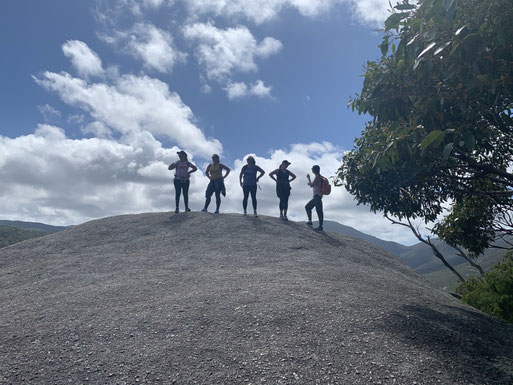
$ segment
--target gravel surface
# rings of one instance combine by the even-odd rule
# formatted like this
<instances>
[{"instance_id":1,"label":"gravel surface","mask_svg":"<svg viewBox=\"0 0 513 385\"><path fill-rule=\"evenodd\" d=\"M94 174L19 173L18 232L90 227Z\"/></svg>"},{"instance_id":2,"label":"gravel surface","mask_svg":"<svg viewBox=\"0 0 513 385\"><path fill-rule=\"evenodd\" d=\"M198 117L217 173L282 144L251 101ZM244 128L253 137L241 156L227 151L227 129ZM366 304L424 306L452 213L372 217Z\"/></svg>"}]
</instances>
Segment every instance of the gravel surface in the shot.
<instances>
[{"instance_id":1,"label":"gravel surface","mask_svg":"<svg viewBox=\"0 0 513 385\"><path fill-rule=\"evenodd\" d=\"M403 384L416 385L436 384L513 385L513 327L464 305L436 288L382 249L360 240L330 233L317 233L303 224L282 221L276 218L204 213L157 213L111 217L86 223L55 234L19 243L0 250L0 384Z\"/></svg>"}]
</instances>

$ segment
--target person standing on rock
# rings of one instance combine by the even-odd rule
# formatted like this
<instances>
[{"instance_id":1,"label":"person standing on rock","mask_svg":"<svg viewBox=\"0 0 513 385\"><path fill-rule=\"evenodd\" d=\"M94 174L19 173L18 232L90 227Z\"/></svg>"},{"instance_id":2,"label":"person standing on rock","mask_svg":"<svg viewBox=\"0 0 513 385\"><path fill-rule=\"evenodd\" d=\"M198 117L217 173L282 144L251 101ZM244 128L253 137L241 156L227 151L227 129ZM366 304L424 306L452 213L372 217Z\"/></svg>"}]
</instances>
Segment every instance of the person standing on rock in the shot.
<instances>
[{"instance_id":1,"label":"person standing on rock","mask_svg":"<svg viewBox=\"0 0 513 385\"><path fill-rule=\"evenodd\" d=\"M212 195L215 193L216 201L216 209L215 213L219 213L219 210L221 202L220 194L226 195L226 191L224 183L224 179L227 177L230 172L230 168L220 163L219 155L215 154L212 157L213 163L208 165L206 171L206 175L210 180L205 194L206 198L204 207L202 211L207 212L209 204L210 204ZM224 169L226 172L223 177L222 172Z\"/></svg>"},{"instance_id":2,"label":"person standing on rock","mask_svg":"<svg viewBox=\"0 0 513 385\"><path fill-rule=\"evenodd\" d=\"M315 229L323 232L323 213L322 194L321 189L322 185L322 181L320 173L320 168L318 165L314 165L311 169L315 177L313 181L311 181L310 174L307 174L308 185L312 188L313 192L313 197L305 206L305 208L308 218L307 226L312 226L312 209L315 207L318 216L319 226Z\"/></svg>"},{"instance_id":3,"label":"person standing on rock","mask_svg":"<svg viewBox=\"0 0 513 385\"><path fill-rule=\"evenodd\" d=\"M252 203L254 211L254 216L257 217L257 200L256 198L257 184L259 180L266 172L257 166L255 160L253 156L247 156L247 164L242 169L239 176L240 184L243 189L244 198L243 199L243 205L244 215L247 215L247 209L248 197L250 193L251 195ZM257 172L259 172L259 176L257 178Z\"/></svg>"},{"instance_id":4,"label":"person standing on rock","mask_svg":"<svg viewBox=\"0 0 513 385\"><path fill-rule=\"evenodd\" d=\"M187 212L191 211L188 205L188 194L190 182L190 176L193 172L197 171L197 167L195 165L188 161L186 152L182 150L182 151L177 152L180 160L169 165L168 170L172 170L175 169L174 183L175 189L175 200L176 206L175 213L179 213L179 206L180 196L183 191L185 210Z\"/></svg>"},{"instance_id":5,"label":"person standing on rock","mask_svg":"<svg viewBox=\"0 0 513 385\"><path fill-rule=\"evenodd\" d=\"M288 220L287 216L288 204L291 189L290 182L296 179L296 175L291 172L287 168L291 163L285 160L280 164L279 168L271 172L269 175L276 183L276 192L279 199L280 218L284 220Z\"/></svg>"}]
</instances>

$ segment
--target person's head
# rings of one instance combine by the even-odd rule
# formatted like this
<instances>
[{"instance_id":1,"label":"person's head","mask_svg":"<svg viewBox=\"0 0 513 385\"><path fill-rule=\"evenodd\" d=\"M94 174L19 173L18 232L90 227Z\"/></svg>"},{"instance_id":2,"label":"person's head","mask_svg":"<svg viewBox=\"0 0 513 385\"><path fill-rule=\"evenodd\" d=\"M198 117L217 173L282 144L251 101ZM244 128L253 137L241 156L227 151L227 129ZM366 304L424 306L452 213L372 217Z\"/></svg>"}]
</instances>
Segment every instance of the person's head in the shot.
<instances>
[{"instance_id":1,"label":"person's head","mask_svg":"<svg viewBox=\"0 0 513 385\"><path fill-rule=\"evenodd\" d=\"M183 161L187 161L187 154L186 152L182 150L182 151L177 152L178 155L180 160Z\"/></svg>"},{"instance_id":2,"label":"person's head","mask_svg":"<svg viewBox=\"0 0 513 385\"><path fill-rule=\"evenodd\" d=\"M291 163L286 160L283 160L281 164L280 163L280 168L283 170L285 170Z\"/></svg>"},{"instance_id":3,"label":"person's head","mask_svg":"<svg viewBox=\"0 0 513 385\"><path fill-rule=\"evenodd\" d=\"M215 154L212 155L212 160L214 164L220 163L219 162L220 160L219 155Z\"/></svg>"},{"instance_id":4,"label":"person's head","mask_svg":"<svg viewBox=\"0 0 513 385\"><path fill-rule=\"evenodd\" d=\"M253 156L248 156L247 159L247 164L250 165L255 165L256 163L256 162Z\"/></svg>"},{"instance_id":5,"label":"person's head","mask_svg":"<svg viewBox=\"0 0 513 385\"><path fill-rule=\"evenodd\" d=\"M313 173L317 175L318 174L320 174L320 167L318 165L314 165L311 170L312 170Z\"/></svg>"}]
</instances>

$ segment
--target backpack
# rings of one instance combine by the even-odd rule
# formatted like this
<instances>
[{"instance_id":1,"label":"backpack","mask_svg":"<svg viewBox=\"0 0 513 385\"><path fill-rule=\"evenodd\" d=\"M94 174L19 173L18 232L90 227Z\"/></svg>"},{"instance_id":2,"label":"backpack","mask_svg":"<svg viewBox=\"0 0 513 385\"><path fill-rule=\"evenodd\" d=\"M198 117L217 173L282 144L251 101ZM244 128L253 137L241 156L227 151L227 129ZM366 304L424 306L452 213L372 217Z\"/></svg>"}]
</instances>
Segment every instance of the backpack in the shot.
<instances>
[{"instance_id":1,"label":"backpack","mask_svg":"<svg viewBox=\"0 0 513 385\"><path fill-rule=\"evenodd\" d=\"M320 176L321 182L321 194L324 195L329 195L331 192L331 186L328 179L322 176Z\"/></svg>"}]
</instances>

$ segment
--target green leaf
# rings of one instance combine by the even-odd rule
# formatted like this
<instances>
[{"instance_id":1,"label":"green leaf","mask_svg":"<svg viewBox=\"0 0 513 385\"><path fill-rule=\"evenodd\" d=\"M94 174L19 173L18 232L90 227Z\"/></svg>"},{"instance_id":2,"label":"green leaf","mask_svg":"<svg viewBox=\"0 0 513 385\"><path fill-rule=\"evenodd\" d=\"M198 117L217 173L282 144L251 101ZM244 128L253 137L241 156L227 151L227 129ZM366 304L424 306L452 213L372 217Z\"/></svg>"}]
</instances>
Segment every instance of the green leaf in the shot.
<instances>
[{"instance_id":1,"label":"green leaf","mask_svg":"<svg viewBox=\"0 0 513 385\"><path fill-rule=\"evenodd\" d=\"M469 150L473 150L473 149L475 145L475 139L474 135L470 132L469 131L465 131L463 135L463 141L464 139L465 147Z\"/></svg>"},{"instance_id":2,"label":"green leaf","mask_svg":"<svg viewBox=\"0 0 513 385\"><path fill-rule=\"evenodd\" d=\"M434 55L438 55L441 52L451 44L451 42L447 42L445 43L444 43L440 46L434 51Z\"/></svg>"},{"instance_id":3,"label":"green leaf","mask_svg":"<svg viewBox=\"0 0 513 385\"><path fill-rule=\"evenodd\" d=\"M442 153L442 157L443 161L446 161L449 157L453 149L454 145L454 143L450 143L445 146L443 151Z\"/></svg>"},{"instance_id":4,"label":"green leaf","mask_svg":"<svg viewBox=\"0 0 513 385\"><path fill-rule=\"evenodd\" d=\"M426 53L434 47L435 47L436 43L434 42L431 43L418 55L416 59L418 60Z\"/></svg>"},{"instance_id":5,"label":"green leaf","mask_svg":"<svg viewBox=\"0 0 513 385\"><path fill-rule=\"evenodd\" d=\"M439 130L434 130L427 135L421 143L421 147L423 151L424 150L428 148L428 147L432 145L439 145L445 136L447 132Z\"/></svg>"},{"instance_id":6,"label":"green leaf","mask_svg":"<svg viewBox=\"0 0 513 385\"><path fill-rule=\"evenodd\" d=\"M467 27L465 26L464 26L460 28L455 32L455 36L456 36L460 35L462 31Z\"/></svg>"},{"instance_id":7,"label":"green leaf","mask_svg":"<svg viewBox=\"0 0 513 385\"><path fill-rule=\"evenodd\" d=\"M399 4L394 7L394 8L398 10L408 10L415 9L416 7L415 5L411 4Z\"/></svg>"},{"instance_id":8,"label":"green leaf","mask_svg":"<svg viewBox=\"0 0 513 385\"><path fill-rule=\"evenodd\" d=\"M408 12L402 12L400 13L394 13L386 19L385 24L385 30L397 29L399 28L399 24L402 20L410 15Z\"/></svg>"}]
</instances>

